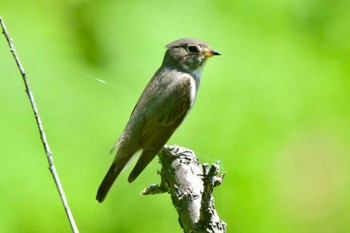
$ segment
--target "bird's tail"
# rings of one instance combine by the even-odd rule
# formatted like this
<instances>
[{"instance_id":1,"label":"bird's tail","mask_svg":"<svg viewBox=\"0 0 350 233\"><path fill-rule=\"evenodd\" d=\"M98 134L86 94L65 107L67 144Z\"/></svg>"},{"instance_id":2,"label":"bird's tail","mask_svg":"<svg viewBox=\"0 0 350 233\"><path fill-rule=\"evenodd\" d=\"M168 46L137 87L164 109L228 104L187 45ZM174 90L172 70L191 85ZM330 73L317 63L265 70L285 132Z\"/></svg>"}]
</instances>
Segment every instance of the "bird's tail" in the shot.
<instances>
[{"instance_id":1,"label":"bird's tail","mask_svg":"<svg viewBox=\"0 0 350 233\"><path fill-rule=\"evenodd\" d=\"M109 191L114 182L122 170L124 168L120 166L115 162L113 162L103 180L99 187L99 188L97 192L96 199L99 203L103 202ZM119 170L118 168L119 166Z\"/></svg>"},{"instance_id":2,"label":"bird's tail","mask_svg":"<svg viewBox=\"0 0 350 233\"><path fill-rule=\"evenodd\" d=\"M137 150L136 148L132 147L120 147L115 158L115 159L110 167L103 180L99 187L97 192L96 199L99 203L103 202L107 195L111 187L116 179L119 175L124 169L127 165Z\"/></svg>"}]
</instances>

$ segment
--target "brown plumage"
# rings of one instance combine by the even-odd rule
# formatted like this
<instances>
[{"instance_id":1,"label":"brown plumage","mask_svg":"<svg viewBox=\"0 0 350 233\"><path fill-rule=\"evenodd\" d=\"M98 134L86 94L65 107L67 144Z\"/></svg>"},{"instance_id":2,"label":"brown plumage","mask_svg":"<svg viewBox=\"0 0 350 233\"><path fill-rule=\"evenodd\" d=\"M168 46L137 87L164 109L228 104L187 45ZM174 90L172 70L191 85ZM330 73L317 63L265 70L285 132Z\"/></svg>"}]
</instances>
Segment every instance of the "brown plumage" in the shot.
<instances>
[{"instance_id":1,"label":"brown plumage","mask_svg":"<svg viewBox=\"0 0 350 233\"><path fill-rule=\"evenodd\" d=\"M136 152L143 150L135 166L128 177L129 182L134 181L138 176L157 154L169 139L176 129L181 123L193 105L199 85L203 68L208 57L221 54L211 49L211 47L204 42L191 38L182 38L167 45L167 49L161 66L147 85L137 103L122 134L114 147L117 151L115 158L100 186L98 190L96 198L98 202L102 202L105 198L109 190L117 177Z\"/></svg>"}]
</instances>

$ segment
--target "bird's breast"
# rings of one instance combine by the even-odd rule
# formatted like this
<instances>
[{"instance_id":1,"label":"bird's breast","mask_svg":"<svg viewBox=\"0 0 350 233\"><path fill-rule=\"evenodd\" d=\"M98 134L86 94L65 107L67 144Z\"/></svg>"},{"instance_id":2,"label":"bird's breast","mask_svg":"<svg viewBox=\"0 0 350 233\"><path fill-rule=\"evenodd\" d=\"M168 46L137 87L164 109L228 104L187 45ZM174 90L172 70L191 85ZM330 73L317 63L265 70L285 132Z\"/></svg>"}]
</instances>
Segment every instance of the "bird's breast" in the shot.
<instances>
[{"instance_id":1,"label":"bird's breast","mask_svg":"<svg viewBox=\"0 0 350 233\"><path fill-rule=\"evenodd\" d=\"M197 87L196 82L193 77L191 77L189 82L190 100L190 107L192 108L193 105L195 101L197 92Z\"/></svg>"}]
</instances>

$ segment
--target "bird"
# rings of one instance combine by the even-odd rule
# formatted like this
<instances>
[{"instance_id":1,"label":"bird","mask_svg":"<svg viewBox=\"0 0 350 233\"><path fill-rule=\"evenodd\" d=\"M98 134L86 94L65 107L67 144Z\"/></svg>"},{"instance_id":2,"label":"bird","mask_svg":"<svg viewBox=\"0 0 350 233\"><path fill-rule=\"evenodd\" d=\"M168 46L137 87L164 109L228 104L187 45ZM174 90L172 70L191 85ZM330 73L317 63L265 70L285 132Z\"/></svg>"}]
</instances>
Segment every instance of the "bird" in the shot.
<instances>
[{"instance_id":1,"label":"bird","mask_svg":"<svg viewBox=\"0 0 350 233\"><path fill-rule=\"evenodd\" d=\"M222 54L214 50L206 43L200 40L193 38L181 38L166 45L166 51L161 65L144 89L133 110L126 126L121 135L113 147L111 152L116 151L115 157L108 171L98 189L96 199L99 203L103 202L116 179L135 155L141 153L137 161L128 178L129 183L133 182L145 168L160 151L187 115L192 107L195 101L202 76L203 69L208 58Z\"/></svg>"}]
</instances>

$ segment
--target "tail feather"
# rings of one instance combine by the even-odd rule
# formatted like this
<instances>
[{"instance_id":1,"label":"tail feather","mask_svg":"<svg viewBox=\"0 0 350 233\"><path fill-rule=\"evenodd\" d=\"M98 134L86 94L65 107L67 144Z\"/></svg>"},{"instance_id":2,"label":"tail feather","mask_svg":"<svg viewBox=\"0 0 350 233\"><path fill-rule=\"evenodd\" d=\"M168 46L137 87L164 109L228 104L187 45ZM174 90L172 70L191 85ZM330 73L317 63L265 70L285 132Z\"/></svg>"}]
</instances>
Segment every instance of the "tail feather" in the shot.
<instances>
[{"instance_id":1,"label":"tail feather","mask_svg":"<svg viewBox=\"0 0 350 233\"><path fill-rule=\"evenodd\" d=\"M97 190L96 200L100 203L102 203L107 195L111 187L118 176L123 169L123 166L118 166L115 162L113 162L99 187L98 192Z\"/></svg>"},{"instance_id":2,"label":"tail feather","mask_svg":"<svg viewBox=\"0 0 350 233\"><path fill-rule=\"evenodd\" d=\"M111 187L116 179L123 170L138 149L138 148L131 146L124 146L119 148L115 158L98 189L96 197L96 199L99 203L103 202L107 195Z\"/></svg>"}]
</instances>

